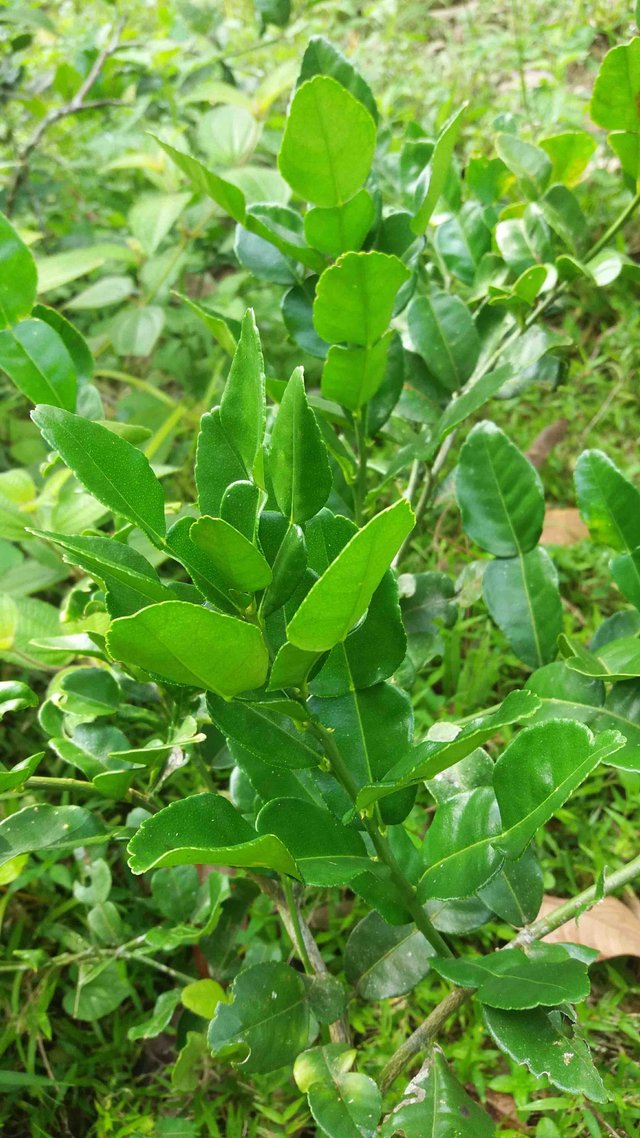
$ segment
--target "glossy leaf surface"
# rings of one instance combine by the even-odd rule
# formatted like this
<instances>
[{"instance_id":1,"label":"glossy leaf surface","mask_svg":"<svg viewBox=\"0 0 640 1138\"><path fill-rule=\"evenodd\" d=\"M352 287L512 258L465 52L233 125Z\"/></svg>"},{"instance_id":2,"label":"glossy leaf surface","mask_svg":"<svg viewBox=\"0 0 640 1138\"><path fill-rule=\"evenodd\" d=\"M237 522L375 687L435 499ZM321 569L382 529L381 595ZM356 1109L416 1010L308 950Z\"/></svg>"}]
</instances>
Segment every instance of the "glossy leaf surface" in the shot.
<instances>
[{"instance_id":1,"label":"glossy leaf surface","mask_svg":"<svg viewBox=\"0 0 640 1138\"><path fill-rule=\"evenodd\" d=\"M242 971L233 983L231 1004L219 1004L208 1031L208 1042L213 1054L234 1059L246 1073L272 1071L292 1062L309 1041L309 1013L303 980L299 973L284 963L270 962L252 966Z\"/></svg>"}]
</instances>

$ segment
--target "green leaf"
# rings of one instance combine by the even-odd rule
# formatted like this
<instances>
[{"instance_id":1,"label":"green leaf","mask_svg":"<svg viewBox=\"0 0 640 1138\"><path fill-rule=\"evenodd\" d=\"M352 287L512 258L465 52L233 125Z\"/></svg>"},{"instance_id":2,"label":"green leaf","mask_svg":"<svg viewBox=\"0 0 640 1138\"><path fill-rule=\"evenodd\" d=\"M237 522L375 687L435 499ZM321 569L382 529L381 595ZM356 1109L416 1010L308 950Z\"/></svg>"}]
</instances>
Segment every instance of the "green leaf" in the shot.
<instances>
[{"instance_id":1,"label":"green leaf","mask_svg":"<svg viewBox=\"0 0 640 1138\"><path fill-rule=\"evenodd\" d=\"M356 829L342 825L327 809L297 798L276 798L263 807L256 821L258 833L275 834L292 855L298 866L305 884L323 887L331 887L348 884L354 877L368 869L369 861L362 838Z\"/></svg>"},{"instance_id":2,"label":"green leaf","mask_svg":"<svg viewBox=\"0 0 640 1138\"><path fill-rule=\"evenodd\" d=\"M136 1041L140 1039L146 1039L155 1038L167 1029L170 1023L176 1008L180 1004L181 990L176 988L161 993L156 1000L151 1016L129 1028L126 1037L131 1041Z\"/></svg>"},{"instance_id":3,"label":"green leaf","mask_svg":"<svg viewBox=\"0 0 640 1138\"><path fill-rule=\"evenodd\" d=\"M152 256L184 210L191 197L191 193L145 193L135 201L128 214L128 220L131 231L148 257Z\"/></svg>"},{"instance_id":4,"label":"green leaf","mask_svg":"<svg viewBox=\"0 0 640 1138\"><path fill-rule=\"evenodd\" d=\"M264 366L259 336L253 311L248 309L243 319L240 337L220 404L220 422L231 446L237 454L246 470L250 474L264 435L265 411Z\"/></svg>"},{"instance_id":5,"label":"green leaf","mask_svg":"<svg viewBox=\"0 0 640 1138\"><path fill-rule=\"evenodd\" d=\"M14 765L10 770L0 769L0 793L16 790L24 784L35 772L44 757L45 752L39 752L22 760Z\"/></svg>"},{"instance_id":6,"label":"green leaf","mask_svg":"<svg viewBox=\"0 0 640 1138\"><path fill-rule=\"evenodd\" d=\"M411 340L416 351L424 360L432 374L447 391L453 392L460 389L474 371L480 353L480 340L469 309L460 298L433 287L427 296L420 296L413 300L409 307L407 317Z\"/></svg>"},{"instance_id":7,"label":"green leaf","mask_svg":"<svg viewBox=\"0 0 640 1138\"><path fill-rule=\"evenodd\" d=\"M88 384L92 378L94 367L94 362L91 352L85 339L74 325L56 309L40 304L36 304L32 312L33 317L46 323L58 335L71 359L77 375L78 387Z\"/></svg>"},{"instance_id":8,"label":"green leaf","mask_svg":"<svg viewBox=\"0 0 640 1138\"><path fill-rule=\"evenodd\" d=\"M533 1074L539 1077L546 1075L552 1084L572 1094L583 1094L594 1102L606 1102L608 1097L585 1042L572 1032L558 1012L548 1012L542 1008L525 1011L505 1011L484 1007L484 1021L495 1043L517 1064L526 1065Z\"/></svg>"},{"instance_id":9,"label":"green leaf","mask_svg":"<svg viewBox=\"0 0 640 1138\"><path fill-rule=\"evenodd\" d=\"M314 1119L327 1138L374 1138L382 1106L382 1097L379 1089L373 1080L367 1076L350 1072L357 1053L342 1044L333 1043L306 1051L298 1057L294 1065L294 1078L300 1090L308 1096L309 1106Z\"/></svg>"},{"instance_id":10,"label":"green leaf","mask_svg":"<svg viewBox=\"0 0 640 1138\"><path fill-rule=\"evenodd\" d=\"M577 647L567 640L563 645L563 652L566 656L567 667L589 677L606 680L617 681L632 679L640 675L640 640L633 636L624 636L607 643L592 652ZM575 655L570 654L573 648Z\"/></svg>"},{"instance_id":11,"label":"green leaf","mask_svg":"<svg viewBox=\"0 0 640 1138\"><path fill-rule=\"evenodd\" d=\"M336 80L326 75L316 75L297 89L290 106L278 160L280 171L295 193L319 206L330 207L344 204L362 186L370 170L376 143L376 125L371 115L361 102ZM339 132L334 126L340 122Z\"/></svg>"},{"instance_id":12,"label":"green leaf","mask_svg":"<svg viewBox=\"0 0 640 1138\"><path fill-rule=\"evenodd\" d=\"M470 896L497 873L504 857L493 845L501 830L500 813L494 792L491 787L481 786L476 789L456 795L440 804L423 843L423 856L427 867L418 885L418 897L421 902L435 898L446 899Z\"/></svg>"},{"instance_id":13,"label":"green leaf","mask_svg":"<svg viewBox=\"0 0 640 1138\"><path fill-rule=\"evenodd\" d=\"M544 494L539 476L530 462L493 422L480 422L471 430L461 450L456 479L456 494L461 511L463 525L469 536L483 548L499 557L509 557L532 550L539 539L544 518Z\"/></svg>"},{"instance_id":14,"label":"green leaf","mask_svg":"<svg viewBox=\"0 0 640 1138\"><path fill-rule=\"evenodd\" d=\"M609 51L604 57L594 84L590 108L591 117L595 123L610 130L638 132L640 128L640 110L639 106L640 86L640 37L636 37L627 44L622 44Z\"/></svg>"},{"instance_id":15,"label":"green leaf","mask_svg":"<svg viewBox=\"0 0 640 1138\"><path fill-rule=\"evenodd\" d=\"M617 731L606 731L595 737L584 724L567 720L556 720L526 728L511 742L496 762L494 770L494 787L503 823L503 832L491 840L510 858L519 858L539 827L549 820L602 760L619 749L625 741Z\"/></svg>"},{"instance_id":16,"label":"green leaf","mask_svg":"<svg viewBox=\"0 0 640 1138\"><path fill-rule=\"evenodd\" d=\"M63 851L87 844L95 844L95 839L105 840L105 829L100 819L87 810L77 806L55 806L41 804L23 808L0 822L0 865L21 854L37 851Z\"/></svg>"},{"instance_id":17,"label":"green leaf","mask_svg":"<svg viewBox=\"0 0 640 1138\"><path fill-rule=\"evenodd\" d=\"M505 382L513 377L513 369L507 365L502 365L464 388L458 395L449 402L436 427L436 432L438 439L442 439L467 418L478 410L498 392Z\"/></svg>"},{"instance_id":18,"label":"green leaf","mask_svg":"<svg viewBox=\"0 0 640 1138\"><path fill-rule=\"evenodd\" d=\"M152 136L158 144L187 177L195 190L208 196L226 213L235 221L242 224L246 215L246 204L243 192L233 184L210 171L198 160L192 156L176 149L156 136Z\"/></svg>"},{"instance_id":19,"label":"green leaf","mask_svg":"<svg viewBox=\"0 0 640 1138\"><path fill-rule=\"evenodd\" d=\"M146 456L125 440L120 438L102 426L58 408L40 405L31 414L48 445L59 452L64 461L91 494L105 506L141 528L156 545L162 545L165 533L164 498L162 487L152 470Z\"/></svg>"},{"instance_id":20,"label":"green leaf","mask_svg":"<svg viewBox=\"0 0 640 1138\"><path fill-rule=\"evenodd\" d=\"M479 890L479 898L499 917L515 927L521 928L535 919L540 909L544 891L543 874L539 861L533 848L529 847L519 859L506 862L493 879Z\"/></svg>"},{"instance_id":21,"label":"green leaf","mask_svg":"<svg viewBox=\"0 0 640 1138\"><path fill-rule=\"evenodd\" d=\"M397 1138L401 1135L405 1138L495 1138L495 1126L492 1120L478 1104L470 1098L450 1073L446 1060L439 1049L435 1049L421 1070L408 1085L405 1098L392 1112L382 1125L381 1138Z\"/></svg>"},{"instance_id":22,"label":"green leaf","mask_svg":"<svg viewBox=\"0 0 640 1138\"><path fill-rule=\"evenodd\" d=\"M42 294L59 288L100 267L107 261L123 261L135 265L136 257L132 250L125 245L110 244L106 242L84 247L77 247L64 252L37 259L38 294Z\"/></svg>"},{"instance_id":23,"label":"green leaf","mask_svg":"<svg viewBox=\"0 0 640 1138\"><path fill-rule=\"evenodd\" d=\"M539 145L549 157L552 164L551 181L571 187L577 184L588 165L596 150L596 140L587 131L581 130L563 132L549 136L540 140Z\"/></svg>"},{"instance_id":24,"label":"green leaf","mask_svg":"<svg viewBox=\"0 0 640 1138\"><path fill-rule=\"evenodd\" d=\"M367 348L348 348L333 344L329 350L322 376L321 390L326 399L332 400L352 411L357 411L374 396L379 389L385 376L389 348L395 333L390 329L378 342Z\"/></svg>"},{"instance_id":25,"label":"green leaf","mask_svg":"<svg viewBox=\"0 0 640 1138\"><path fill-rule=\"evenodd\" d=\"M101 582L107 591L107 607L112 617L128 615L152 603L170 599L171 595L160 581L154 568L137 550L113 538L88 536L70 536L32 529L34 535L54 544L62 550L65 561L80 568Z\"/></svg>"},{"instance_id":26,"label":"green leaf","mask_svg":"<svg viewBox=\"0 0 640 1138\"><path fill-rule=\"evenodd\" d=\"M148 671L175 683L212 691L228 699L243 691L260 687L266 678L268 663L268 653L259 629L236 618L182 601L170 601L151 605L132 615L114 620L107 635L107 647L113 658Z\"/></svg>"},{"instance_id":27,"label":"green leaf","mask_svg":"<svg viewBox=\"0 0 640 1138\"><path fill-rule=\"evenodd\" d=\"M411 508L406 500L401 500L375 517L349 541L306 595L287 627L287 639L297 647L312 651L324 651L342 641L368 608L374 593L404 539L413 528L414 520Z\"/></svg>"},{"instance_id":28,"label":"green leaf","mask_svg":"<svg viewBox=\"0 0 640 1138\"><path fill-rule=\"evenodd\" d=\"M481 956L465 957L454 960L436 959L431 963L434 970L457 986L477 989L479 1002L491 1007L506 1010L522 1010L539 1007L554 1007L568 1001L573 1003L586 999L590 989L587 968L583 962L568 955L562 945L539 945L534 955L529 958L521 949L513 948Z\"/></svg>"},{"instance_id":29,"label":"green leaf","mask_svg":"<svg viewBox=\"0 0 640 1138\"><path fill-rule=\"evenodd\" d=\"M271 962L255 965L243 970L235 980L232 989L233 1000L230 1004L219 1004L208 1031L208 1044L215 1055L236 1060L246 1074L268 1072L290 1064L308 1043L310 1027L309 1013L305 995L305 987L301 975L284 963Z\"/></svg>"},{"instance_id":30,"label":"green leaf","mask_svg":"<svg viewBox=\"0 0 640 1138\"><path fill-rule=\"evenodd\" d=\"M165 311L158 304L121 310L111 323L111 338L114 349L120 355L146 358L150 356L165 324Z\"/></svg>"},{"instance_id":31,"label":"green leaf","mask_svg":"<svg viewBox=\"0 0 640 1138\"><path fill-rule=\"evenodd\" d=\"M496 711L476 717L449 741L428 740L413 748L391 767L383 783L367 785L360 791L357 801L357 809L364 809L379 799L401 787L409 786L425 780L433 779L438 774L459 762L502 730L506 726L523 721L534 715L540 706L540 700L532 692L516 690L510 693Z\"/></svg>"},{"instance_id":32,"label":"green leaf","mask_svg":"<svg viewBox=\"0 0 640 1138\"><path fill-rule=\"evenodd\" d=\"M301 732L288 716L270 708L268 700L262 703L236 700L232 702L209 696L207 704L212 720L223 734L275 768L286 767L294 769L317 766L320 758L320 748L313 738L305 732Z\"/></svg>"},{"instance_id":33,"label":"green leaf","mask_svg":"<svg viewBox=\"0 0 640 1138\"><path fill-rule=\"evenodd\" d=\"M35 263L29 250L4 214L0 213L0 328L6 328L27 316L35 303L37 279Z\"/></svg>"},{"instance_id":34,"label":"green leaf","mask_svg":"<svg viewBox=\"0 0 640 1138\"><path fill-rule=\"evenodd\" d=\"M396 256L374 251L370 252L349 252L342 255L337 262L323 273L318 282L313 310L313 322L318 334L329 343L348 343L370 347L383 335L389 325L397 292L409 277L409 271Z\"/></svg>"},{"instance_id":35,"label":"green leaf","mask_svg":"<svg viewBox=\"0 0 640 1138\"><path fill-rule=\"evenodd\" d=\"M303 523L313 517L324 505L331 491L332 478L327 451L314 413L307 400L302 368L296 368L286 386L271 437L267 463L276 501L281 512L293 523Z\"/></svg>"},{"instance_id":36,"label":"green leaf","mask_svg":"<svg viewBox=\"0 0 640 1138\"><path fill-rule=\"evenodd\" d=\"M76 991L68 990L63 997L63 1006L66 1013L76 1019L88 1022L93 1022L115 1011L131 994L131 987L127 980L125 963L114 959L98 962L82 962L79 968Z\"/></svg>"},{"instance_id":37,"label":"green leaf","mask_svg":"<svg viewBox=\"0 0 640 1138\"><path fill-rule=\"evenodd\" d=\"M228 587L243 592L253 593L266 587L272 579L271 569L263 555L251 541L226 521L218 517L205 516L192 523L189 533L192 541L206 556L216 572L227 583Z\"/></svg>"},{"instance_id":38,"label":"green leaf","mask_svg":"<svg viewBox=\"0 0 640 1138\"><path fill-rule=\"evenodd\" d=\"M437 138L430 160L428 171L429 175L425 194L411 223L412 231L418 235L424 234L444 188L451 164L453 150L457 141L468 104L464 105L448 119Z\"/></svg>"},{"instance_id":39,"label":"green leaf","mask_svg":"<svg viewBox=\"0 0 640 1138\"><path fill-rule=\"evenodd\" d=\"M545 151L536 146L522 140L511 134L499 134L496 141L496 149L499 156L505 164L518 179L527 197L535 200L543 194L550 180L552 169L552 163Z\"/></svg>"},{"instance_id":40,"label":"green leaf","mask_svg":"<svg viewBox=\"0 0 640 1138\"><path fill-rule=\"evenodd\" d=\"M326 75L335 79L367 108L374 120L378 122L378 113L375 99L367 83L349 60L330 42L322 36L312 36L305 50L297 83L298 87L305 81L317 75Z\"/></svg>"},{"instance_id":41,"label":"green leaf","mask_svg":"<svg viewBox=\"0 0 640 1138\"><path fill-rule=\"evenodd\" d=\"M38 706L39 701L38 697L27 684L17 680L1 680L0 685L0 720L8 713L30 707Z\"/></svg>"},{"instance_id":42,"label":"green leaf","mask_svg":"<svg viewBox=\"0 0 640 1138\"><path fill-rule=\"evenodd\" d=\"M348 981L354 985L359 995L366 1000L379 1000L402 995L412 990L427 974L435 951L418 929L412 924L391 927L377 912L369 912L353 929L347 942L344 958L345 973Z\"/></svg>"},{"instance_id":43,"label":"green leaf","mask_svg":"<svg viewBox=\"0 0 640 1138\"><path fill-rule=\"evenodd\" d=\"M225 865L268 868L300 879L300 875L294 860L278 838L270 834L259 835L225 797L211 793L202 793L178 800L146 819L128 844L128 863L133 873L140 874L154 868L196 864Z\"/></svg>"},{"instance_id":44,"label":"green leaf","mask_svg":"<svg viewBox=\"0 0 640 1138\"><path fill-rule=\"evenodd\" d=\"M94 667L78 667L65 672L57 682L58 689L55 695L55 702L67 714L96 717L106 715L111 715L117 710L120 700L120 688L114 676L106 668Z\"/></svg>"},{"instance_id":45,"label":"green leaf","mask_svg":"<svg viewBox=\"0 0 640 1138\"><path fill-rule=\"evenodd\" d=\"M636 608L640 610L640 548L628 554L622 553L613 558L610 564L610 571L615 582L622 593Z\"/></svg>"},{"instance_id":46,"label":"green leaf","mask_svg":"<svg viewBox=\"0 0 640 1138\"><path fill-rule=\"evenodd\" d=\"M513 558L497 559L487 566L483 579L483 595L491 616L509 641L512 648L522 661L531 667L539 667L553 660L557 652L557 639L562 631L562 607L558 587L558 576L552 560L543 548L534 548L530 552Z\"/></svg>"},{"instance_id":47,"label":"green leaf","mask_svg":"<svg viewBox=\"0 0 640 1138\"><path fill-rule=\"evenodd\" d=\"M34 404L45 403L72 411L76 408L77 375L74 363L61 338L49 324L39 319L28 319L7 330L0 332L0 368L6 372L14 383Z\"/></svg>"},{"instance_id":48,"label":"green leaf","mask_svg":"<svg viewBox=\"0 0 640 1138\"><path fill-rule=\"evenodd\" d=\"M103 277L69 300L66 307L74 311L100 309L117 304L131 296L135 291L135 284L131 276L114 275Z\"/></svg>"},{"instance_id":49,"label":"green leaf","mask_svg":"<svg viewBox=\"0 0 640 1138\"><path fill-rule=\"evenodd\" d=\"M173 293L192 311L194 312L214 337L221 347L229 356L233 357L237 348L237 341L230 325L225 318L211 311L189 297L177 291Z\"/></svg>"},{"instance_id":50,"label":"green leaf","mask_svg":"<svg viewBox=\"0 0 640 1138\"><path fill-rule=\"evenodd\" d=\"M308 210L304 218L304 231L307 242L314 248L334 259L347 252L359 250L373 224L375 216L375 207L373 199L367 190L362 188L351 199L340 206L326 207L314 207Z\"/></svg>"},{"instance_id":51,"label":"green leaf","mask_svg":"<svg viewBox=\"0 0 640 1138\"><path fill-rule=\"evenodd\" d=\"M575 476L576 491L581 515L594 539L617 550L631 552L640 545L640 493L622 474L606 454L598 450L587 450L581 454L576 465Z\"/></svg>"}]
</instances>

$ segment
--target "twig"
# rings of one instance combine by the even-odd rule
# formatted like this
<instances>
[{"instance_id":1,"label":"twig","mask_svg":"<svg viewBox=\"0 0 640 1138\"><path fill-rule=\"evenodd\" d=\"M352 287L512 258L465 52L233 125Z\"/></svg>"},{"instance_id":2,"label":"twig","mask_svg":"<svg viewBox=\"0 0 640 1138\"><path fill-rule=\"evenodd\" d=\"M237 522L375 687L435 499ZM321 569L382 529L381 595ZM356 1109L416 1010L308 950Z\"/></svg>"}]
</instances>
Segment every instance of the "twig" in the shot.
<instances>
[{"instance_id":1,"label":"twig","mask_svg":"<svg viewBox=\"0 0 640 1138\"><path fill-rule=\"evenodd\" d=\"M18 194L28 175L31 156L50 127L65 117L106 106L123 105L121 100L103 99L85 102L85 98L96 81L102 70L106 61L120 47L120 38L125 22L121 20L114 33L97 56L85 79L71 99L61 107L53 109L46 114L18 155L18 166L8 193L5 210L6 216L11 216Z\"/></svg>"},{"instance_id":2,"label":"twig","mask_svg":"<svg viewBox=\"0 0 640 1138\"><path fill-rule=\"evenodd\" d=\"M640 855L607 877L602 886L593 885L554 909L546 916L541 918L522 930L506 948L516 947L541 939L583 911L597 903L601 896L606 896L624 886L640 874ZM472 989L456 988L445 997L424 1022L405 1041L391 1058L383 1070L380 1080L381 1091L386 1092L414 1056L425 1050L437 1035L448 1017L460 1008L473 994Z\"/></svg>"}]
</instances>

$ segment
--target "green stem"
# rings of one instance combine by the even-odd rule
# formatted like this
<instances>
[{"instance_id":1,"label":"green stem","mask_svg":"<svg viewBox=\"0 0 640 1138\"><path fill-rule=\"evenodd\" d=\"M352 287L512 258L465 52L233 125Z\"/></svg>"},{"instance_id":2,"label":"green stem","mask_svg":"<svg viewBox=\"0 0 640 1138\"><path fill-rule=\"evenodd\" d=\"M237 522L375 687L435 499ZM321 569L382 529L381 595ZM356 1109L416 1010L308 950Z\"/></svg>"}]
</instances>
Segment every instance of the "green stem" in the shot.
<instances>
[{"instance_id":1,"label":"green stem","mask_svg":"<svg viewBox=\"0 0 640 1138\"><path fill-rule=\"evenodd\" d=\"M415 889L405 876L390 847L374 819L364 817L363 822L379 858L389 869L394 885L411 915L417 927L439 956L451 957L453 953L445 940L435 928L418 900ZM311 728L322 744L335 776L342 785L355 805L358 793L358 788L347 767L331 732L318 723L312 723Z\"/></svg>"},{"instance_id":2,"label":"green stem","mask_svg":"<svg viewBox=\"0 0 640 1138\"><path fill-rule=\"evenodd\" d=\"M357 463L356 476L353 486L354 512L356 522L360 527L363 523L364 507L367 491L367 470L368 448L364 419L362 411L357 411L354 416L356 436Z\"/></svg>"},{"instance_id":3,"label":"green stem","mask_svg":"<svg viewBox=\"0 0 640 1138\"><path fill-rule=\"evenodd\" d=\"M316 974L311 962L307 950L302 930L299 910L297 901L294 895L293 886L290 878L285 875L281 875L281 884L290 918L294 939L294 946L307 975L312 976Z\"/></svg>"},{"instance_id":4,"label":"green stem","mask_svg":"<svg viewBox=\"0 0 640 1138\"><path fill-rule=\"evenodd\" d=\"M640 875L640 855L626 865L606 877L602 886L592 885L573 898L564 902L544 917L522 930L506 948L511 948L541 939L586 909L598 903L599 899L621 888ZM426 1049L439 1033L448 1017L460 1008L473 994L472 989L454 988L437 1006L420 1027L415 1030L394 1054L383 1070L380 1080L381 1091L386 1092L414 1056Z\"/></svg>"}]
</instances>

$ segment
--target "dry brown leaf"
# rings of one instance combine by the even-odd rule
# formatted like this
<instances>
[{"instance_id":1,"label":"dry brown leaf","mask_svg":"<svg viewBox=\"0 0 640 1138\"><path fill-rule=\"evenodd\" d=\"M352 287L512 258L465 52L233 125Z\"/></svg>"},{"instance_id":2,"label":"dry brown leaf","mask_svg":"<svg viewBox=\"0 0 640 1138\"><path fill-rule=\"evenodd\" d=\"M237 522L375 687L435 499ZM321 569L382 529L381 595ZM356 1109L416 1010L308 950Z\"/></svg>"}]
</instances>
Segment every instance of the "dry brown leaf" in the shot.
<instances>
[{"instance_id":1,"label":"dry brown leaf","mask_svg":"<svg viewBox=\"0 0 640 1138\"><path fill-rule=\"evenodd\" d=\"M608 896L580 916L578 920L569 921L542 939L547 942L562 943L574 943L597 949L599 953L598 959L603 960L622 955L631 955L640 957L640 920L628 906L614 896ZM539 917L544 917L564 901L560 898L544 895Z\"/></svg>"},{"instance_id":2,"label":"dry brown leaf","mask_svg":"<svg viewBox=\"0 0 640 1138\"><path fill-rule=\"evenodd\" d=\"M486 1094L486 1102L492 1113L497 1120L502 1123L508 1123L511 1129L514 1129L525 1132L527 1128L517 1117L517 1106L512 1096L507 1094L497 1092L487 1089ZM467 1091L473 1097L475 1092L475 1088L468 1086Z\"/></svg>"},{"instance_id":3,"label":"dry brown leaf","mask_svg":"<svg viewBox=\"0 0 640 1138\"><path fill-rule=\"evenodd\" d=\"M546 510L543 529L540 540L543 545L569 546L588 537L589 531L581 518L578 510L574 507L551 507Z\"/></svg>"}]
</instances>

